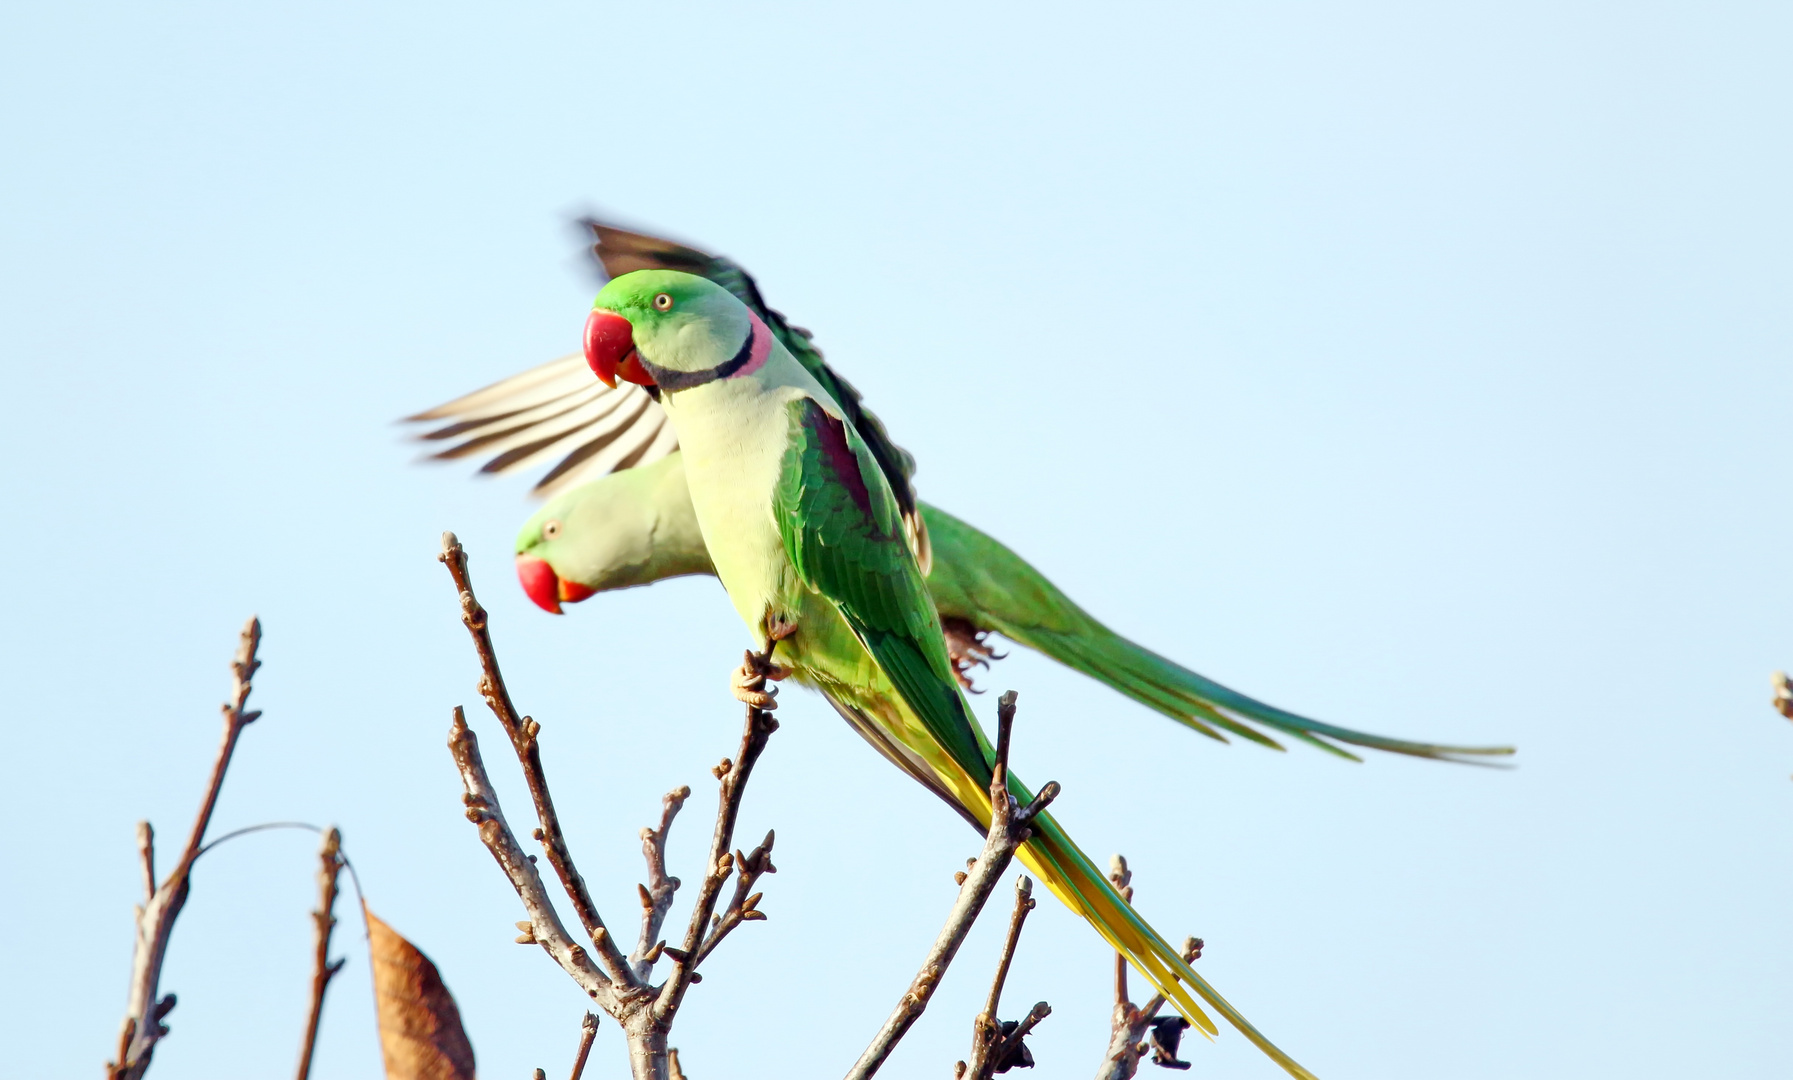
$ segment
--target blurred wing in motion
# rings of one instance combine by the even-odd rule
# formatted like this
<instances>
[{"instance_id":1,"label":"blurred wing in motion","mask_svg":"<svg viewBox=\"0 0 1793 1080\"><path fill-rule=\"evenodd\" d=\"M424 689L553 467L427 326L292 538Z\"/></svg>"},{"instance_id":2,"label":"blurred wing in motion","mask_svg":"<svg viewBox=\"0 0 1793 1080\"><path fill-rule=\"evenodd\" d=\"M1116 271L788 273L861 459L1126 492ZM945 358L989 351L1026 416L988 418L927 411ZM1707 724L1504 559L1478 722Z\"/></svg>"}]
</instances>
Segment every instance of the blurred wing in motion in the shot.
<instances>
[{"instance_id":1,"label":"blurred wing in motion","mask_svg":"<svg viewBox=\"0 0 1793 1080\"><path fill-rule=\"evenodd\" d=\"M428 456L439 461L489 455L479 470L490 475L527 469L558 459L531 491L544 499L602 475L653 462L677 449L676 436L657 402L641 387L625 383L612 391L594 378L577 353L524 372L405 420L416 423L449 422L418 436L421 441L446 444ZM859 392L825 362L809 333L766 304L753 278L735 262L666 239L628 230L587 216L577 224L592 237L591 253L605 279L644 269L675 270L702 276L724 287L760 316L779 340L836 400L879 464L899 503L914 551L925 570L931 561L930 547L913 486L914 458L892 441L880 420L863 405Z\"/></svg>"},{"instance_id":2,"label":"blurred wing in motion","mask_svg":"<svg viewBox=\"0 0 1793 1080\"><path fill-rule=\"evenodd\" d=\"M407 423L448 422L416 436L421 442L443 444L428 457L434 460L485 457L480 473L497 474L525 470L553 462L546 474L533 486L532 495L546 498L603 475L658 460L677 449L676 436L661 407L642 387L624 381L612 390L594 378L582 354L572 354L523 372L439 406L406 418Z\"/></svg>"}]
</instances>

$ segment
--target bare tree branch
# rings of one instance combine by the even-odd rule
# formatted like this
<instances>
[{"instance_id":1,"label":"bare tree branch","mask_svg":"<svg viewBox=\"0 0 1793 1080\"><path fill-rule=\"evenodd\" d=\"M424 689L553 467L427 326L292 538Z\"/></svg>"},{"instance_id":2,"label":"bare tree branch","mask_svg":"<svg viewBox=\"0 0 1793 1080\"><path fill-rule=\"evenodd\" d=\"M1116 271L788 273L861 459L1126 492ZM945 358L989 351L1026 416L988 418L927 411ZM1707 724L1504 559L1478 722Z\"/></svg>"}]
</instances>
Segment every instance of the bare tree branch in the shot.
<instances>
[{"instance_id":1,"label":"bare tree branch","mask_svg":"<svg viewBox=\"0 0 1793 1080\"><path fill-rule=\"evenodd\" d=\"M1012 914L1008 934L983 1015L993 1020L997 1015L1001 995L1026 917L1037 906L1032 897L1032 880L1022 874L1016 881L1016 905Z\"/></svg>"},{"instance_id":2,"label":"bare tree branch","mask_svg":"<svg viewBox=\"0 0 1793 1080\"><path fill-rule=\"evenodd\" d=\"M332 826L325 834L321 849L319 878L320 894L319 908L313 914L315 928L312 988L308 1018L297 1074L297 1080L308 1080L321 1019L321 1013L328 984L344 965L346 958L328 959L330 940L337 921L333 913L342 861L340 854L341 838L339 830Z\"/></svg>"},{"instance_id":3,"label":"bare tree branch","mask_svg":"<svg viewBox=\"0 0 1793 1080\"><path fill-rule=\"evenodd\" d=\"M532 858L525 854L505 818L483 762L476 736L466 724L463 709L455 706L449 744L463 783L467 819L477 825L480 838L503 870L522 901L530 919L518 923L520 944L539 944L574 981L613 1016L624 1010L625 989L601 972L582 947L568 936Z\"/></svg>"},{"instance_id":4,"label":"bare tree branch","mask_svg":"<svg viewBox=\"0 0 1793 1080\"><path fill-rule=\"evenodd\" d=\"M245 710L255 672L260 665L257 655L261 634L260 620L251 616L240 635L238 648L231 664L234 682L231 701L222 706L224 725L223 736L200 808L180 859L165 881L157 885L154 866L153 831L146 821L138 826L138 841L148 895L144 904L136 909L136 934L126 1014L115 1060L107 1064L108 1080L137 1080L147 1071L157 1042L170 1031L161 1021L176 1004L174 993L159 998L159 980L174 924L189 896L191 867L200 852L242 729L257 718L260 712Z\"/></svg>"},{"instance_id":5,"label":"bare tree branch","mask_svg":"<svg viewBox=\"0 0 1793 1080\"><path fill-rule=\"evenodd\" d=\"M642 923L637 945L628 958L638 979L646 983L664 945L658 934L682 881L667 874L665 860L665 843L672 823L691 793L687 784L663 796L661 821L658 828L642 828L641 837L648 874L648 883L639 887L643 910Z\"/></svg>"},{"instance_id":6,"label":"bare tree branch","mask_svg":"<svg viewBox=\"0 0 1793 1080\"><path fill-rule=\"evenodd\" d=\"M1047 1002L1038 1002L1020 1022L1004 1023L997 1018L1000 998L1026 916L1037 905L1032 896L1032 881L1022 874L1016 882L1016 901L1004 947L984 1010L974 1021L973 1046L969 1063L961 1062L958 1075L973 1080L990 1080L994 1073L1007 1071L1011 1067L1031 1067L1034 1061L1025 1049L1024 1039L1038 1023L1052 1012Z\"/></svg>"},{"instance_id":7,"label":"bare tree branch","mask_svg":"<svg viewBox=\"0 0 1793 1080\"><path fill-rule=\"evenodd\" d=\"M765 917L744 900L737 888L733 922L727 928L711 922L722 885L736 868L737 858L730 854L736 821L750 772L779 722L768 711L750 704L746 709L745 727L735 759L724 759L712 772L720 780L719 807L702 882L682 946L662 950L675 964L652 1009L656 1020L668 1027L690 984L698 980L697 965L737 923ZM738 868L749 886L761 874L772 870L768 857L774 838L770 831L764 841ZM772 666L768 656L748 653L743 664L762 674Z\"/></svg>"},{"instance_id":8,"label":"bare tree branch","mask_svg":"<svg viewBox=\"0 0 1793 1080\"><path fill-rule=\"evenodd\" d=\"M583 1016L581 1024L581 1036L570 1080L580 1080L584 1070L598 1028L599 1020L596 1014L587 1011Z\"/></svg>"},{"instance_id":9,"label":"bare tree branch","mask_svg":"<svg viewBox=\"0 0 1793 1080\"><path fill-rule=\"evenodd\" d=\"M1178 1041L1189 1023L1178 1015L1158 1017L1167 1002L1162 994L1155 994L1138 1008L1128 998L1125 958L1117 954L1115 958L1115 1001L1112 1014L1110 1043L1097 1074L1097 1080L1131 1080L1136 1074L1141 1058L1152 1050L1154 1063L1170 1069L1187 1069L1191 1065L1176 1058ZM1132 900L1131 872L1124 857L1118 854L1112 857L1110 879L1125 900ZM1199 960L1204 943L1200 938L1188 937L1181 953L1186 964ZM1144 1041L1150 1034L1150 1046Z\"/></svg>"},{"instance_id":10,"label":"bare tree branch","mask_svg":"<svg viewBox=\"0 0 1793 1080\"><path fill-rule=\"evenodd\" d=\"M601 972L581 947L570 940L530 856L525 855L505 819L463 710L456 706L449 745L463 781L468 818L478 826L480 835L522 900L530 919L518 923L520 944L538 944L623 1028L629 1045L632 1074L639 1080L669 1080L671 1064L666 1038L681 997L670 997L671 1006L660 1012L672 989L683 990L700 979L695 966L736 923L765 917L757 910L758 896L740 897L730 906L733 922L713 914L716 895L739 861L743 879L773 871L769 861L770 838L749 856L713 855L729 846L745 780L777 721L757 709L750 709L740 759L718 767L722 792L711 862L721 870L705 880L705 893L692 917L693 934L713 917L718 923L693 956L683 950L658 949L675 960L674 974L653 998L637 987L619 985Z\"/></svg>"},{"instance_id":11,"label":"bare tree branch","mask_svg":"<svg viewBox=\"0 0 1793 1080\"><path fill-rule=\"evenodd\" d=\"M573 861L549 792L539 748L540 723L518 713L500 671L489 631L487 613L475 597L467 567L467 555L452 531L442 534L443 549L438 558L448 568L458 590L463 621L473 639L482 669L478 690L508 736L521 763L540 825L533 836L543 843L551 866L556 872L580 920L597 950L611 979L626 986L639 988L643 985L608 932Z\"/></svg>"},{"instance_id":12,"label":"bare tree branch","mask_svg":"<svg viewBox=\"0 0 1793 1080\"><path fill-rule=\"evenodd\" d=\"M1007 789L1008 754L1015 709L1016 692L1010 690L999 699L999 729L997 753L990 790L992 816L984 847L961 882L959 895L944 925L906 993L847 1076L847 1080L865 1080L874 1075L923 1011L991 892L1022 843L1032 835L1028 823L1056 797L1060 789L1056 782L1047 783L1028 806L1020 809Z\"/></svg>"},{"instance_id":13,"label":"bare tree branch","mask_svg":"<svg viewBox=\"0 0 1793 1080\"><path fill-rule=\"evenodd\" d=\"M657 937L680 882L665 872L665 842L670 826L691 792L685 787L664 797L660 824L641 831L649 882L639 888L644 915L638 944L631 956L623 957L602 921L574 865L556 817L541 761L536 722L518 715L505 687L487 626L487 615L473 595L465 553L452 533L445 533L441 560L448 566L460 592L463 621L472 635L483 667L480 691L510 737L527 780L541 827L535 831L597 947L608 974L569 937L530 855L525 855L505 818L463 710L457 706L448 744L463 782L466 813L523 902L529 919L518 923L518 943L539 944L624 1031L635 1080L666 1080L679 1075L676 1051L667 1045L667 1036L686 988L702 979L697 966L740 923L765 918L751 889L759 877L775 870L770 861L773 833L749 854L729 853L747 779L777 722L765 708L749 704L740 750L713 771L720 782L719 805L706 872L682 947L669 947ZM739 689L762 689L767 675L778 671L764 655L749 654L744 669L749 676ZM653 966L663 954L673 960L672 972L662 986L649 986ZM721 915L714 910L722 887L732 873L738 879L734 896ZM579 1071L590 1046L587 1039L581 1047Z\"/></svg>"}]
</instances>

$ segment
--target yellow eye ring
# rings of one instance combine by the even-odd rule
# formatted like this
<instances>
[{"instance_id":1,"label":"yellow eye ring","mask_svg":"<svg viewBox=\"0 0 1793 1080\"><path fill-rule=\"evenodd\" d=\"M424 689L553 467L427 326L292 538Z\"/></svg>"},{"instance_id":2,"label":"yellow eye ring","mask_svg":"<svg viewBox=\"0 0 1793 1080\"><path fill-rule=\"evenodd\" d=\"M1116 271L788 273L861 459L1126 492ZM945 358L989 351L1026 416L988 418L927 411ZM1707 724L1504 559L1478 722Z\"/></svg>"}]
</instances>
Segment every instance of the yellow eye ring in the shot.
<instances>
[{"instance_id":1,"label":"yellow eye ring","mask_svg":"<svg viewBox=\"0 0 1793 1080\"><path fill-rule=\"evenodd\" d=\"M674 302L670 294L664 293L659 293L653 299L652 304L655 309L661 312L665 312L672 309Z\"/></svg>"},{"instance_id":2,"label":"yellow eye ring","mask_svg":"<svg viewBox=\"0 0 1793 1080\"><path fill-rule=\"evenodd\" d=\"M561 523L557 520L550 520L543 525L542 530L542 535L545 540L552 541L558 537L562 528Z\"/></svg>"}]
</instances>

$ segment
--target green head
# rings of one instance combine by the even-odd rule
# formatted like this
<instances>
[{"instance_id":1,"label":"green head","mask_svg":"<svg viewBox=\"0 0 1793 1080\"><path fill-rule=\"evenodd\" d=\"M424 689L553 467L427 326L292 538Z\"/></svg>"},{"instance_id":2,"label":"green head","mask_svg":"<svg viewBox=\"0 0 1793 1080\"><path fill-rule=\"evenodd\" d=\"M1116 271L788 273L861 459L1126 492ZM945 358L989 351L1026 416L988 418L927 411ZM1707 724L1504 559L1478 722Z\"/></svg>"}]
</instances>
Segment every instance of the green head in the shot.
<instances>
[{"instance_id":1,"label":"green head","mask_svg":"<svg viewBox=\"0 0 1793 1080\"><path fill-rule=\"evenodd\" d=\"M562 603L579 602L595 593L636 586L683 574L714 573L686 489L681 454L675 453L654 463L612 474L570 490L548 502L524 524L516 539L516 567L524 592L542 609L560 615Z\"/></svg>"},{"instance_id":2,"label":"green head","mask_svg":"<svg viewBox=\"0 0 1793 1080\"><path fill-rule=\"evenodd\" d=\"M632 272L611 280L597 296L585 332L585 354L596 376L613 387L618 377L666 393L689 389L717 379L750 372L763 362L773 340L770 331L742 302L717 283L698 276L677 271L655 269Z\"/></svg>"}]
</instances>

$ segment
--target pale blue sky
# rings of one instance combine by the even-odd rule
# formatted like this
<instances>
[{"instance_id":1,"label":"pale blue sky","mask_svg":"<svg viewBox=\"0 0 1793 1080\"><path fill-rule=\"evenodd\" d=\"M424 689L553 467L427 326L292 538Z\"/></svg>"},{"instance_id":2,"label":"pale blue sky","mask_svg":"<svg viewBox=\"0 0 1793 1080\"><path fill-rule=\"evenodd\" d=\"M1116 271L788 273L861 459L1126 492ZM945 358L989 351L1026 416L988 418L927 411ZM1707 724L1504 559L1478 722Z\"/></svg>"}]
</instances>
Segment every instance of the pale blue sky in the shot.
<instances>
[{"instance_id":1,"label":"pale blue sky","mask_svg":"<svg viewBox=\"0 0 1793 1080\"><path fill-rule=\"evenodd\" d=\"M674 870L692 876L711 793L706 770L737 738L724 680L746 637L715 584L691 580L588 602L558 621L529 606L508 569L525 484L415 466L392 419L575 347L592 289L564 221L591 206L736 256L823 345L920 461L922 494L1009 542L1115 627L1249 693L1344 725L1445 741L1516 741L1516 772L1214 745L1050 663L1017 653L989 681L1021 690L1020 767L1065 785L1059 816L1092 854L1133 856L1141 908L1169 937L1205 936L1207 975L1271 1036L1324 1078L1782 1076L1793 1004L1793 730L1767 707L1770 671L1793 663L1789 457L1793 17L1783 5L1496 4L785 7L670 5L12 5L0 18L0 344L8 406L0 432L9 813L0 848L0 1074L90 1077L111 1049L123 1007L140 816L177 844L209 764L235 629L251 611L266 620L265 672L217 826L290 818L339 823L375 909L441 964L488 1077L565 1072L584 999L537 951L510 944L519 905L462 817L445 739L451 705L476 705L474 663L434 550L444 527L466 541L520 705L540 719L565 821L604 911L632 916L638 829L678 782L700 793L673 841ZM975 837L851 735L819 699L791 690L742 823L780 831L768 913L719 954L675 1032L692 1075L839 1075L864 1045L931 940ZM207 856L163 983L180 997L155 1077L289 1076L303 1016L315 839L272 833ZM1095 936L1047 900L1026 934L1007 1000L1055 1005L1034 1042L1042 1077L1090 1075L1106 1036L1108 960ZM892 1076L942 1076L961 1055L1001 929L989 919L890 1068ZM344 920L349 963L325 1014L320 1076L373 1078L380 1071L358 924ZM1272 1077L1276 1070L1233 1032L1188 1048L1201 1076ZM589 1076L621 1076L620 1036L606 1020Z\"/></svg>"}]
</instances>

